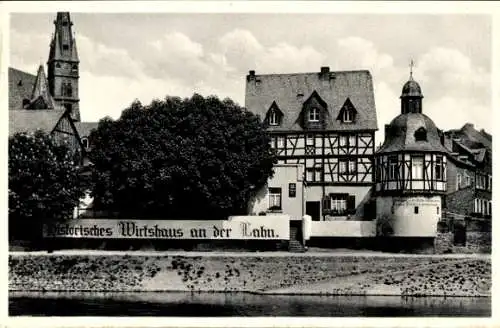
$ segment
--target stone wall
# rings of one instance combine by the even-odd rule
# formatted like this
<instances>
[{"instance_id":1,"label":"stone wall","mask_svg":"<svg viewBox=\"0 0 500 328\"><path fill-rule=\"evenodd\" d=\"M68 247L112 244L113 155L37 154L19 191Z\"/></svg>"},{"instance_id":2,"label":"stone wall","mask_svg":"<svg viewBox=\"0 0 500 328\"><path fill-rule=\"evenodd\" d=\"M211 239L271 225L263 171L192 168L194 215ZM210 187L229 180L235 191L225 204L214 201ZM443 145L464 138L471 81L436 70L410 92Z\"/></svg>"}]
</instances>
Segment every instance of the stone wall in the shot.
<instances>
[{"instance_id":1,"label":"stone wall","mask_svg":"<svg viewBox=\"0 0 500 328\"><path fill-rule=\"evenodd\" d=\"M445 198L444 207L447 209L445 210L450 212L455 213L466 215L474 211L474 187L470 186L446 195Z\"/></svg>"},{"instance_id":2,"label":"stone wall","mask_svg":"<svg viewBox=\"0 0 500 328\"><path fill-rule=\"evenodd\" d=\"M435 240L435 252L440 254L445 253L491 253L491 232L467 231L466 234L466 242L465 246L454 245L454 236L453 232L438 233Z\"/></svg>"}]
</instances>

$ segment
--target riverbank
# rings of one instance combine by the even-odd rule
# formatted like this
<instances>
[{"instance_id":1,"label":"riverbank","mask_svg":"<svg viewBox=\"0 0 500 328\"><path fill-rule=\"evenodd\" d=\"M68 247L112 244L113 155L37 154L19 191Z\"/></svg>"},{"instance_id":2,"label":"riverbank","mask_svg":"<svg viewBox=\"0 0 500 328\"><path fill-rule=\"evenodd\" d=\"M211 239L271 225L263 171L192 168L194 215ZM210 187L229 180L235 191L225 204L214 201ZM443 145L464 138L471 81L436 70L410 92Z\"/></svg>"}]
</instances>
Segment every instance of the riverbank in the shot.
<instances>
[{"instance_id":1,"label":"riverbank","mask_svg":"<svg viewBox=\"0 0 500 328\"><path fill-rule=\"evenodd\" d=\"M244 292L268 294L335 295L466 296L491 296L491 261L489 256L461 255L416 255L373 253L360 253L355 255L344 253L305 253L301 255L286 253L210 253L203 254L146 252L130 252L125 254L101 253L85 253L79 252L66 253L10 253L9 258L9 291L81 291L104 292L165 291L216 292Z\"/></svg>"}]
</instances>

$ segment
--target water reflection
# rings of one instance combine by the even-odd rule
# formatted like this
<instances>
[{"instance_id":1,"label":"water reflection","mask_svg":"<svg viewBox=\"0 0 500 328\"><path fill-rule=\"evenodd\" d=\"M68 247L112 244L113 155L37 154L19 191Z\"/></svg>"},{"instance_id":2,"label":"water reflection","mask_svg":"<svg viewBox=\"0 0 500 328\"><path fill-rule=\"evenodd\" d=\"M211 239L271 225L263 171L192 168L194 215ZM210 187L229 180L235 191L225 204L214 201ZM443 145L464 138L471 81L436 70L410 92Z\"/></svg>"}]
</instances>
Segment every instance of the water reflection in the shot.
<instances>
[{"instance_id":1,"label":"water reflection","mask_svg":"<svg viewBox=\"0 0 500 328\"><path fill-rule=\"evenodd\" d=\"M44 293L10 292L9 297L9 314L13 316L22 315L51 316L205 316L209 317L218 316L364 316L377 317L400 316L491 316L491 298L451 297L411 297L387 296L309 296L261 295L242 293L153 293L149 292L141 293L60 293L50 292Z\"/></svg>"}]
</instances>

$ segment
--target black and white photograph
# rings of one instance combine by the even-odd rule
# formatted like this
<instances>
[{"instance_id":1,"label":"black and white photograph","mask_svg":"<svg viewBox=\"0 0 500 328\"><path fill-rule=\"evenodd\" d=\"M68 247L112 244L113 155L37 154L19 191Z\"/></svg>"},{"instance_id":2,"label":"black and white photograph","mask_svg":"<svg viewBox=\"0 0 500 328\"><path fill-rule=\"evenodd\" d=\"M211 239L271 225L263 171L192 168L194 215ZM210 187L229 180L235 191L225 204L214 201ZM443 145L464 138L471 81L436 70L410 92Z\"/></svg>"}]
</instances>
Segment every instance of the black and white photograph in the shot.
<instances>
[{"instance_id":1,"label":"black and white photograph","mask_svg":"<svg viewBox=\"0 0 500 328\"><path fill-rule=\"evenodd\" d=\"M78 5L62 2L3 4L2 102L8 109L7 143L6 244L9 319L66 317L219 318L247 317L300 319L303 326L314 324L308 317L323 318L336 325L349 318L428 318L464 318L455 325L485 326L493 316L492 223L494 104L494 4L472 12L423 12L403 3L397 12L343 11L324 3L288 3L290 10L257 2L192 2L196 8L166 2L156 11L153 5L134 11L133 2L90 2Z\"/></svg>"}]
</instances>

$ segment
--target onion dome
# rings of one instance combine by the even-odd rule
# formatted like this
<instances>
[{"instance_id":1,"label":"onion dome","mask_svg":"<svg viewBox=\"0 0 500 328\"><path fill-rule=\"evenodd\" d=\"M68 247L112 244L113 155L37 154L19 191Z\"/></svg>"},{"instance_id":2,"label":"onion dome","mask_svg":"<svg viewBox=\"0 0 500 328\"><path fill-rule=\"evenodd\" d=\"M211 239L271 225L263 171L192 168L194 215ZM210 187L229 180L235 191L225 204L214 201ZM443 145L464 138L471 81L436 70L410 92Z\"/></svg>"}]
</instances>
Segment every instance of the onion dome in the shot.
<instances>
[{"instance_id":1,"label":"onion dome","mask_svg":"<svg viewBox=\"0 0 500 328\"><path fill-rule=\"evenodd\" d=\"M403 86L401 98L406 97L418 97L423 98L423 97L420 86L410 75L410 78Z\"/></svg>"}]
</instances>

